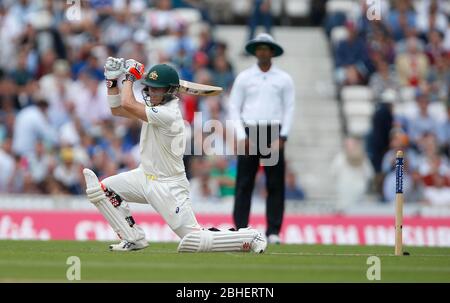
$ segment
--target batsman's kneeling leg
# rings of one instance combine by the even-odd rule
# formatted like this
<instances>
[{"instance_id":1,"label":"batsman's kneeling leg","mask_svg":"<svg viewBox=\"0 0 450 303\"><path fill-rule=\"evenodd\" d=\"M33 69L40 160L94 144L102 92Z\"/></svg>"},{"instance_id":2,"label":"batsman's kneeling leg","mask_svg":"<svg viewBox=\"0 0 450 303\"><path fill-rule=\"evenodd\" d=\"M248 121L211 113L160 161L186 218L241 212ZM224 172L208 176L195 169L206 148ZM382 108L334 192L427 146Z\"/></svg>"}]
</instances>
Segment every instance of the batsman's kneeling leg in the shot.
<instances>
[{"instance_id":1,"label":"batsman's kneeling leg","mask_svg":"<svg viewBox=\"0 0 450 303\"><path fill-rule=\"evenodd\" d=\"M144 232L140 227L136 226L129 210L126 206L116 205L116 208L105 194L97 177L93 171L85 168L83 172L86 182L86 190L87 196L91 203L93 203L102 214L121 239L133 243L144 240L145 236Z\"/></svg>"},{"instance_id":2,"label":"batsman's kneeling leg","mask_svg":"<svg viewBox=\"0 0 450 303\"><path fill-rule=\"evenodd\" d=\"M258 253L264 252L267 246L267 242L264 236L260 232L255 229L249 228L243 228L236 230L201 229L203 230L188 233L180 242L178 248L178 252L221 252L244 251L252 251Z\"/></svg>"}]
</instances>

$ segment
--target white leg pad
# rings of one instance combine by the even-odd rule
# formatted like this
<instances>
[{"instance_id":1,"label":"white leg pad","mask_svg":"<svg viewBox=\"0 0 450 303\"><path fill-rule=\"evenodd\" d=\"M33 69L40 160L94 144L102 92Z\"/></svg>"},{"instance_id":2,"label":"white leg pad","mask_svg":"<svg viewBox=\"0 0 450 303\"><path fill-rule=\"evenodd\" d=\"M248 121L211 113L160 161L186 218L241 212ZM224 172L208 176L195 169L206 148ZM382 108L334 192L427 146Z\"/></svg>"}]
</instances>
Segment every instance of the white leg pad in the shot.
<instances>
[{"instance_id":1,"label":"white leg pad","mask_svg":"<svg viewBox=\"0 0 450 303\"><path fill-rule=\"evenodd\" d=\"M126 240L133 243L138 241L144 239L145 235L140 227L135 224L132 228L125 219L126 215L123 210L121 211L115 208L109 201L101 187L97 177L93 171L85 168L83 172L86 182L86 191L88 198L98 209L121 239Z\"/></svg>"},{"instance_id":2,"label":"white leg pad","mask_svg":"<svg viewBox=\"0 0 450 303\"><path fill-rule=\"evenodd\" d=\"M252 242L259 233L257 230L249 228L242 228L237 231L231 231L227 230L219 231L202 230L189 233L180 241L178 248L178 252L220 252L243 251L250 251Z\"/></svg>"}]
</instances>

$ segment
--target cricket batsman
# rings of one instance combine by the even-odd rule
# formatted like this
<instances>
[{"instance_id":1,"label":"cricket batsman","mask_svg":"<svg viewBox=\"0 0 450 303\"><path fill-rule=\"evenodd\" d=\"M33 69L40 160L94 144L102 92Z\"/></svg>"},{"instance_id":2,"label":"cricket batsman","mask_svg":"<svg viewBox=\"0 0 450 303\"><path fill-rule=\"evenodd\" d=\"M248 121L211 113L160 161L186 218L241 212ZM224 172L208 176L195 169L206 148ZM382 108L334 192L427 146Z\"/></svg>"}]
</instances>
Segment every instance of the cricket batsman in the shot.
<instances>
[{"instance_id":1,"label":"cricket batsman","mask_svg":"<svg viewBox=\"0 0 450 303\"><path fill-rule=\"evenodd\" d=\"M96 206L120 238L122 242L108 246L113 251L130 251L142 249L148 246L143 229L137 225L129 209L128 202L148 203L161 215L169 226L181 239L177 252L238 251L252 251L260 254L265 251L267 244L265 237L258 231L249 227L236 230L219 230L215 228L205 229L199 225L193 212L189 196L189 183L186 177L183 159L184 146L180 146L184 139L184 123L179 106L179 100L176 95L179 87L179 77L175 69L166 64L159 64L152 67L143 80L142 95L145 103L137 102L133 92L134 82L144 77L144 65L132 59L115 58L109 57L105 65L105 75L107 86L108 101L113 115L141 121L140 150L141 164L135 169L109 177L100 182L94 172L86 167L83 171L86 181L88 199ZM118 79L124 74L121 92L118 86Z\"/></svg>"}]
</instances>

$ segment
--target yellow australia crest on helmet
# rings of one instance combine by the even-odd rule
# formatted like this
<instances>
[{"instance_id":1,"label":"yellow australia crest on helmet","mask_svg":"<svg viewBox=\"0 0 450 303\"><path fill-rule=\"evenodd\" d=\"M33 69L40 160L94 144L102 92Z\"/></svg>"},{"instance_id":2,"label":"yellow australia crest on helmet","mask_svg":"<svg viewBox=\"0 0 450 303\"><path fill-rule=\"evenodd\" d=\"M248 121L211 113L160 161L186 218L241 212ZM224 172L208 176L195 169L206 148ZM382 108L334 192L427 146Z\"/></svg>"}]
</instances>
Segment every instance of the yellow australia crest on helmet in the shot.
<instances>
[{"instance_id":1,"label":"yellow australia crest on helmet","mask_svg":"<svg viewBox=\"0 0 450 303\"><path fill-rule=\"evenodd\" d=\"M157 80L158 76L157 72L156 71L152 71L149 75L149 78L152 80Z\"/></svg>"}]
</instances>

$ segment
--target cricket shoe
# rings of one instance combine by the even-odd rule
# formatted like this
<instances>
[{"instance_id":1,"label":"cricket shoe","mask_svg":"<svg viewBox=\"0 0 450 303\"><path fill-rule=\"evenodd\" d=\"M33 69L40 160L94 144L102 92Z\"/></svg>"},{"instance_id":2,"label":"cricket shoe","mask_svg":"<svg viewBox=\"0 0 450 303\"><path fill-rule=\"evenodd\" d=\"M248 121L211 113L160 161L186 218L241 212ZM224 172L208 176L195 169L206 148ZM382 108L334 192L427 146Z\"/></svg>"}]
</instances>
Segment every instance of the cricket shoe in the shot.
<instances>
[{"instance_id":1,"label":"cricket shoe","mask_svg":"<svg viewBox=\"0 0 450 303\"><path fill-rule=\"evenodd\" d=\"M279 236L280 235L274 234L272 234L268 236L268 242L271 244L277 244L277 245L281 244L281 240Z\"/></svg>"},{"instance_id":2,"label":"cricket shoe","mask_svg":"<svg viewBox=\"0 0 450 303\"><path fill-rule=\"evenodd\" d=\"M131 251L143 249L149 246L149 244L144 240L140 240L136 242L131 242L124 240L117 244L111 244L108 248L112 251Z\"/></svg>"},{"instance_id":3,"label":"cricket shoe","mask_svg":"<svg viewBox=\"0 0 450 303\"><path fill-rule=\"evenodd\" d=\"M264 253L266 249L267 245L267 241L265 237L262 233L258 232L257 232L254 238L251 243L251 248L253 252L258 253Z\"/></svg>"}]
</instances>

